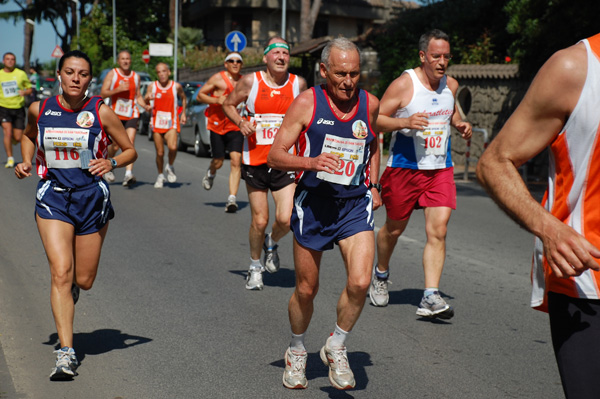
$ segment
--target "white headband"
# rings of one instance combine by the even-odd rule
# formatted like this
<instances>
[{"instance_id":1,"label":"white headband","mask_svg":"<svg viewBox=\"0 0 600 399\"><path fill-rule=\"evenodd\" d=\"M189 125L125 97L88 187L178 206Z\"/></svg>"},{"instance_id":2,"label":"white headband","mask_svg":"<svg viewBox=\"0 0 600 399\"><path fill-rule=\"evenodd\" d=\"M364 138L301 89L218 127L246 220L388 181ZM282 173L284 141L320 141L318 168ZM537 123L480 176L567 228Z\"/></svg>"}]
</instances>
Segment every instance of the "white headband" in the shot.
<instances>
[{"instance_id":1,"label":"white headband","mask_svg":"<svg viewBox=\"0 0 600 399\"><path fill-rule=\"evenodd\" d=\"M231 59L237 59L241 61L243 61L241 55L237 53L232 53L228 55L227 55L225 59L225 63L226 62Z\"/></svg>"}]
</instances>

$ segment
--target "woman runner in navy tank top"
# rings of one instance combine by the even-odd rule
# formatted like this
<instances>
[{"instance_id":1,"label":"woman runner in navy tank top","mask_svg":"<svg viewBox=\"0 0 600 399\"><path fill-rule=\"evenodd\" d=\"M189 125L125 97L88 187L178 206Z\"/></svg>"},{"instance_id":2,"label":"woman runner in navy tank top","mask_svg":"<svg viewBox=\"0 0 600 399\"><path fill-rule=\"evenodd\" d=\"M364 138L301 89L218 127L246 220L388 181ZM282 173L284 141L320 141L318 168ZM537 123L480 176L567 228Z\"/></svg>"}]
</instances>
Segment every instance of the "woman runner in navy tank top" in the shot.
<instances>
[{"instance_id":1,"label":"woman runner in navy tank top","mask_svg":"<svg viewBox=\"0 0 600 399\"><path fill-rule=\"evenodd\" d=\"M36 172L41 178L37 188L35 215L40 236L50 265L51 277L51 303L61 348L55 352L57 356L56 363L50 375L51 380L70 379L77 375L78 360L73 347L73 328L74 306L79 296L79 289L90 290L96 276L102 244L108 228L108 220L114 216L109 189L102 176L116 167L126 166L136 159L137 155L118 117L99 97L87 97L87 90L92 77L91 63L86 54L79 51L72 51L65 54L59 62L58 77L63 93L42 102L34 102L30 107L25 135L29 140L21 140L23 161L15 167L15 174L20 179L31 176L33 168L32 161L36 147ZM107 148L111 141L116 142L123 151L113 159L107 159Z\"/></svg>"}]
</instances>

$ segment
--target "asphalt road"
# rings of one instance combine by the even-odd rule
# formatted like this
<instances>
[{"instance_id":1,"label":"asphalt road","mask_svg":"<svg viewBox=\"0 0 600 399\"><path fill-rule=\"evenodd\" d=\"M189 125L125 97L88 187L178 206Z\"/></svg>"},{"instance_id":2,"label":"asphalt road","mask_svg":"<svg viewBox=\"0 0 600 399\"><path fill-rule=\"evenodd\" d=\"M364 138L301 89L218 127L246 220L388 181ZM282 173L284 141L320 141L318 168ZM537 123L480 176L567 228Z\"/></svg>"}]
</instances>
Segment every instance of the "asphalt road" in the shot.
<instances>
[{"instance_id":1,"label":"asphalt road","mask_svg":"<svg viewBox=\"0 0 600 399\"><path fill-rule=\"evenodd\" d=\"M432 322L415 316L423 285L421 258L425 238L422 212L415 213L392 258L390 306L378 309L368 304L347 341L350 362L357 380L356 390L341 392L331 387L317 352L335 325L335 306L346 279L338 249L323 256L320 290L315 303L315 311L307 336L309 388L303 391L287 391L282 385L283 355L290 339L287 306L294 284L290 234L280 242L281 270L275 275L265 275L265 290L258 292L244 290L245 272L250 262L247 234L251 214L243 182L238 197L241 208L237 214L224 214L227 191L228 161L217 176L213 190L206 192L200 182L210 160L195 157L190 153L179 153L175 166L179 181L160 190L152 188L156 176L153 145L142 136L136 142L140 157L134 169L139 182L131 190L120 186L124 171L117 170L118 183L111 185L116 217L110 225L96 282L91 291L83 292L76 309L74 342L81 364L78 377L69 382L50 382L48 378L54 359L57 337L49 303L49 271L33 217L36 176L19 182L11 170L0 170L0 377L0 398L126 398L490 398L563 398L551 345L547 316L529 308L532 237L507 218L474 182L458 182L458 208L451 218L448 235L447 258L441 289L457 313L453 320ZM382 226L386 214L376 211L376 226Z\"/></svg>"}]
</instances>

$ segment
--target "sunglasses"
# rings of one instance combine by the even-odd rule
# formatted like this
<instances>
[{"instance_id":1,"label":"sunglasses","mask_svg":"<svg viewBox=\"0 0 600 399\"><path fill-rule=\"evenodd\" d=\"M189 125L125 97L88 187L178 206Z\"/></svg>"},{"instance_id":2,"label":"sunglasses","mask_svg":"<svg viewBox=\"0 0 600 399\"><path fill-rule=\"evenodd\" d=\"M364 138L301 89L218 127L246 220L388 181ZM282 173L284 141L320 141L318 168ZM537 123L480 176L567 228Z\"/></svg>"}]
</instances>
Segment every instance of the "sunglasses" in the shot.
<instances>
[{"instance_id":1,"label":"sunglasses","mask_svg":"<svg viewBox=\"0 0 600 399\"><path fill-rule=\"evenodd\" d=\"M227 63L229 63L242 64L242 61L240 60L233 60L229 59L231 60L227 60Z\"/></svg>"}]
</instances>

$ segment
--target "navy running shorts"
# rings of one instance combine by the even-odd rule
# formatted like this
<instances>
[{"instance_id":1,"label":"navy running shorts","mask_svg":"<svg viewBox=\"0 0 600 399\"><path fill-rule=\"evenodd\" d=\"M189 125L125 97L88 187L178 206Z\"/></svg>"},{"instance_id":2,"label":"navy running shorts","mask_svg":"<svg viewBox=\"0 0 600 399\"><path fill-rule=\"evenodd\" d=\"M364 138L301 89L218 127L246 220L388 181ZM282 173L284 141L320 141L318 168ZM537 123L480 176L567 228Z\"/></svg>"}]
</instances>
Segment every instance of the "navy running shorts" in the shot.
<instances>
[{"instance_id":1,"label":"navy running shorts","mask_svg":"<svg viewBox=\"0 0 600 399\"><path fill-rule=\"evenodd\" d=\"M363 196L350 198L336 198L317 195L306 190L297 189L294 198L294 205L291 218L291 229L298 243L304 247L318 251L332 249L340 241L361 232L374 230L374 221L372 201L372 195L370 191Z\"/></svg>"},{"instance_id":2,"label":"navy running shorts","mask_svg":"<svg viewBox=\"0 0 600 399\"><path fill-rule=\"evenodd\" d=\"M51 180L40 180L37 190L35 212L40 218L61 220L74 226L76 235L84 235L97 232L103 228L110 219L114 218L114 211L110 199L110 192L106 183L102 180L81 188L72 189L61 187Z\"/></svg>"},{"instance_id":3,"label":"navy running shorts","mask_svg":"<svg viewBox=\"0 0 600 399\"><path fill-rule=\"evenodd\" d=\"M255 189L277 191L295 182L295 173L276 170L270 168L265 164L257 166L248 165L242 164L242 171L241 175L247 184Z\"/></svg>"}]
</instances>

